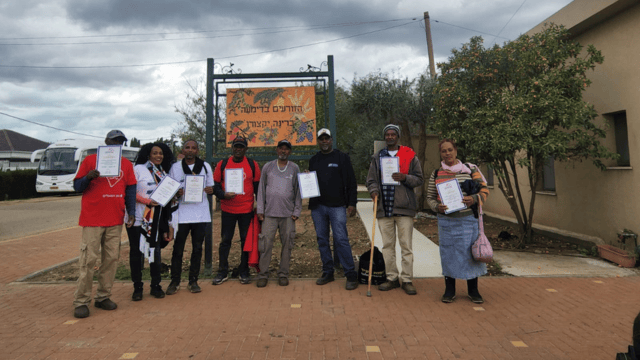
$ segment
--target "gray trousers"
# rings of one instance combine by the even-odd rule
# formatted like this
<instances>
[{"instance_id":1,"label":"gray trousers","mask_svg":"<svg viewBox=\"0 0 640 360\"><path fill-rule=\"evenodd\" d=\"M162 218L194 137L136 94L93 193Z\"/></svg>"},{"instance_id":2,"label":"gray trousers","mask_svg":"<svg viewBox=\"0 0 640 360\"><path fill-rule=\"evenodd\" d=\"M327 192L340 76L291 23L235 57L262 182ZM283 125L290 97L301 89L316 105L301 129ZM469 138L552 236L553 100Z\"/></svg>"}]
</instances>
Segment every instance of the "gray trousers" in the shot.
<instances>
[{"instance_id":1,"label":"gray trousers","mask_svg":"<svg viewBox=\"0 0 640 360\"><path fill-rule=\"evenodd\" d=\"M295 232L295 221L290 217L271 217L265 216L262 226L261 235L260 233L258 247L260 254L259 267L260 271L258 275L258 279L263 278L268 278L269 265L271 260L273 245L275 238L276 230L279 230L282 247L279 271L278 272L278 277L283 277L288 278L289 274L289 270L291 253L294 244Z\"/></svg>"}]
</instances>

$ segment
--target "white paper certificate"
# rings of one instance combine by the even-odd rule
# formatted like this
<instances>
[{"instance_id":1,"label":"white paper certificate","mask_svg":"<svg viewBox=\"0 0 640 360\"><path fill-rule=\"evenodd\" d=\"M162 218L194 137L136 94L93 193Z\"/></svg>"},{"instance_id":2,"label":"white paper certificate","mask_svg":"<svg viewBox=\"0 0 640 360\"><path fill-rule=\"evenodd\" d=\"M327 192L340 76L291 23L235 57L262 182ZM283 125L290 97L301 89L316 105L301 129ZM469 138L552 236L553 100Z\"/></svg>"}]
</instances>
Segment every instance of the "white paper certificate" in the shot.
<instances>
[{"instance_id":1,"label":"white paper certificate","mask_svg":"<svg viewBox=\"0 0 640 360\"><path fill-rule=\"evenodd\" d=\"M165 207L178 191L181 185L182 184L169 176L165 176L150 196L150 199L155 201L164 207Z\"/></svg>"},{"instance_id":2,"label":"white paper certificate","mask_svg":"<svg viewBox=\"0 0 640 360\"><path fill-rule=\"evenodd\" d=\"M183 202L188 203L199 203L203 201L204 193L205 175L185 175L184 186L184 193Z\"/></svg>"},{"instance_id":3,"label":"white paper certificate","mask_svg":"<svg viewBox=\"0 0 640 360\"><path fill-rule=\"evenodd\" d=\"M457 179L451 179L436 185L438 193L443 204L447 206L446 214L452 213L466 208L466 206L463 202L463 195L459 184Z\"/></svg>"},{"instance_id":4,"label":"white paper certificate","mask_svg":"<svg viewBox=\"0 0 640 360\"><path fill-rule=\"evenodd\" d=\"M320 196L319 184L318 183L316 171L312 171L307 173L298 173L298 183L302 199L318 197Z\"/></svg>"},{"instance_id":5,"label":"white paper certificate","mask_svg":"<svg viewBox=\"0 0 640 360\"><path fill-rule=\"evenodd\" d=\"M230 193L240 194L244 194L244 169L240 168L236 168L232 169L225 169L225 192Z\"/></svg>"},{"instance_id":6,"label":"white paper certificate","mask_svg":"<svg viewBox=\"0 0 640 360\"><path fill-rule=\"evenodd\" d=\"M393 180L392 175L394 173L399 173L399 157L380 157L381 180L383 185L400 185L400 182Z\"/></svg>"},{"instance_id":7,"label":"white paper certificate","mask_svg":"<svg viewBox=\"0 0 640 360\"><path fill-rule=\"evenodd\" d=\"M100 172L100 177L116 177L120 175L121 162L122 150L122 146L118 145L111 145L107 146L99 146L97 150L96 170Z\"/></svg>"}]
</instances>

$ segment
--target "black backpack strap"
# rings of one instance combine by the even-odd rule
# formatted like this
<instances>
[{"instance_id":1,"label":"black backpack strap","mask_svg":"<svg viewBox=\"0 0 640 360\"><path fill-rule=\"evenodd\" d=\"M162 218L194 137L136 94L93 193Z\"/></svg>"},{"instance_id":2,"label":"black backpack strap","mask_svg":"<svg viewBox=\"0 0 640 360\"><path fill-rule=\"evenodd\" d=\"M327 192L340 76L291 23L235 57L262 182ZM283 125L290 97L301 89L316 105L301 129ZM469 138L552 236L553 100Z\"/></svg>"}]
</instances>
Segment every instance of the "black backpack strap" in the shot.
<instances>
[{"instance_id":1,"label":"black backpack strap","mask_svg":"<svg viewBox=\"0 0 640 360\"><path fill-rule=\"evenodd\" d=\"M251 169L252 173L251 175L251 179L253 180L255 173L255 161L252 159L248 157L246 157L247 160Z\"/></svg>"},{"instance_id":2,"label":"black backpack strap","mask_svg":"<svg viewBox=\"0 0 640 360\"><path fill-rule=\"evenodd\" d=\"M228 162L228 158L224 158L222 161L220 168L221 174L221 183L224 182L224 171Z\"/></svg>"}]
</instances>

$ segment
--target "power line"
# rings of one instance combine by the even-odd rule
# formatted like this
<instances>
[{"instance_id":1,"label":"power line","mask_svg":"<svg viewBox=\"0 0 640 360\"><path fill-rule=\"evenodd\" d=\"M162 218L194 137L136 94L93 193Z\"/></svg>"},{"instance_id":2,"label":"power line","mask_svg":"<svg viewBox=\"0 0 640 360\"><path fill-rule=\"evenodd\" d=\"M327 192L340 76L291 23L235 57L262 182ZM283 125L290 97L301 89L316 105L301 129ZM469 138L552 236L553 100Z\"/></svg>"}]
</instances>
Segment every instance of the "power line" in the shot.
<instances>
[{"instance_id":1,"label":"power line","mask_svg":"<svg viewBox=\"0 0 640 360\"><path fill-rule=\"evenodd\" d=\"M67 36L35 37L24 37L20 38L0 37L0 40L33 40L56 39L67 39L90 38L122 37L133 36L164 36L169 35L192 34L216 32L226 32L239 31L236 27L235 29L225 29L199 30L180 32L141 33L117 34L91 35ZM354 26L381 23L403 21L410 20L414 20L417 18L404 18L400 19L380 20L371 21L353 22L339 23L317 24L302 26L289 26L267 27L248 29L242 29L250 31L281 29L291 29L302 28L299 30L312 30L316 28Z\"/></svg>"},{"instance_id":2,"label":"power line","mask_svg":"<svg viewBox=\"0 0 640 360\"><path fill-rule=\"evenodd\" d=\"M502 37L498 35L491 34L477 30L472 29L460 26L453 24L448 23L443 21L435 20L432 19L434 22L443 24L454 27L481 34L492 36L498 37L504 39L509 40L508 38Z\"/></svg>"},{"instance_id":3,"label":"power line","mask_svg":"<svg viewBox=\"0 0 640 360\"><path fill-rule=\"evenodd\" d=\"M49 43L0 43L0 46L47 46L70 45L94 45L113 44L136 43L146 43L161 42L180 41L191 40L210 39L227 38L247 36L276 34L286 32L288 33L295 32L325 29L330 28L334 28L337 26L326 26L322 27L318 27L292 30L282 30L266 32L252 33L245 33L225 35L206 36L182 38L160 39L133 40L113 41L97 41L83 42Z\"/></svg>"},{"instance_id":4,"label":"power line","mask_svg":"<svg viewBox=\"0 0 640 360\"><path fill-rule=\"evenodd\" d=\"M91 135L67 130L54 127L29 120L20 118L0 111L0 115L4 115L18 120L27 122L32 124L41 126L53 129L60 131L86 136L98 138L102 138L99 136Z\"/></svg>"},{"instance_id":5,"label":"power line","mask_svg":"<svg viewBox=\"0 0 640 360\"><path fill-rule=\"evenodd\" d=\"M300 45L285 48L268 50L253 53L241 54L223 57L218 57L215 59L229 59L269 53L283 51L311 46L343 40L371 34L388 30L399 27L405 26L416 22L423 21L420 19L416 19L405 23L385 28L357 34L339 38ZM201 59L199 60L192 60L173 62L156 63L146 64L122 65L83 66L40 66L18 65L0 65L0 68L21 68L44 69L83 69L106 68L119 68L136 67L153 66L170 65L200 62L205 60Z\"/></svg>"},{"instance_id":6,"label":"power line","mask_svg":"<svg viewBox=\"0 0 640 360\"><path fill-rule=\"evenodd\" d=\"M499 34L502 33L502 32L514 17L526 2L528 0L524 0L519 7L513 14L511 17L496 36L492 42L492 44L496 42L495 41Z\"/></svg>"}]
</instances>

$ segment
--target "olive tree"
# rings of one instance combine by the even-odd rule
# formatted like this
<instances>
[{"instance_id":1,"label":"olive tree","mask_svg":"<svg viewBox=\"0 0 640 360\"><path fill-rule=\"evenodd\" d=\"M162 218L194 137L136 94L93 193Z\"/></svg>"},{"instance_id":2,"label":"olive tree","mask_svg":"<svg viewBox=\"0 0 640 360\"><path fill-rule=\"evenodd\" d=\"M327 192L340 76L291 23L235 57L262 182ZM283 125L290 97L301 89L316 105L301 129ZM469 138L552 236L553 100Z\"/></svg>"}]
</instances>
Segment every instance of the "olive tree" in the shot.
<instances>
[{"instance_id":1,"label":"olive tree","mask_svg":"<svg viewBox=\"0 0 640 360\"><path fill-rule=\"evenodd\" d=\"M496 174L500 189L506 198L517 220L525 242L530 242L537 189L545 161L550 158L560 162L590 159L597 168L605 169L601 159L617 156L599 143L605 136L605 130L594 123L597 113L593 106L582 100L582 92L591 84L586 73L604 60L602 54L591 45L585 49L578 43L570 40L568 32L564 27L550 24L537 34L525 35L503 45L484 48L482 38L474 37L459 49L454 49L447 62L439 64L441 75L434 90L435 124L441 136L454 139L461 145L460 150L467 159L490 164ZM524 169L528 179L528 186L521 188L517 168ZM528 193L530 197L528 208L523 197Z\"/></svg>"}]
</instances>

